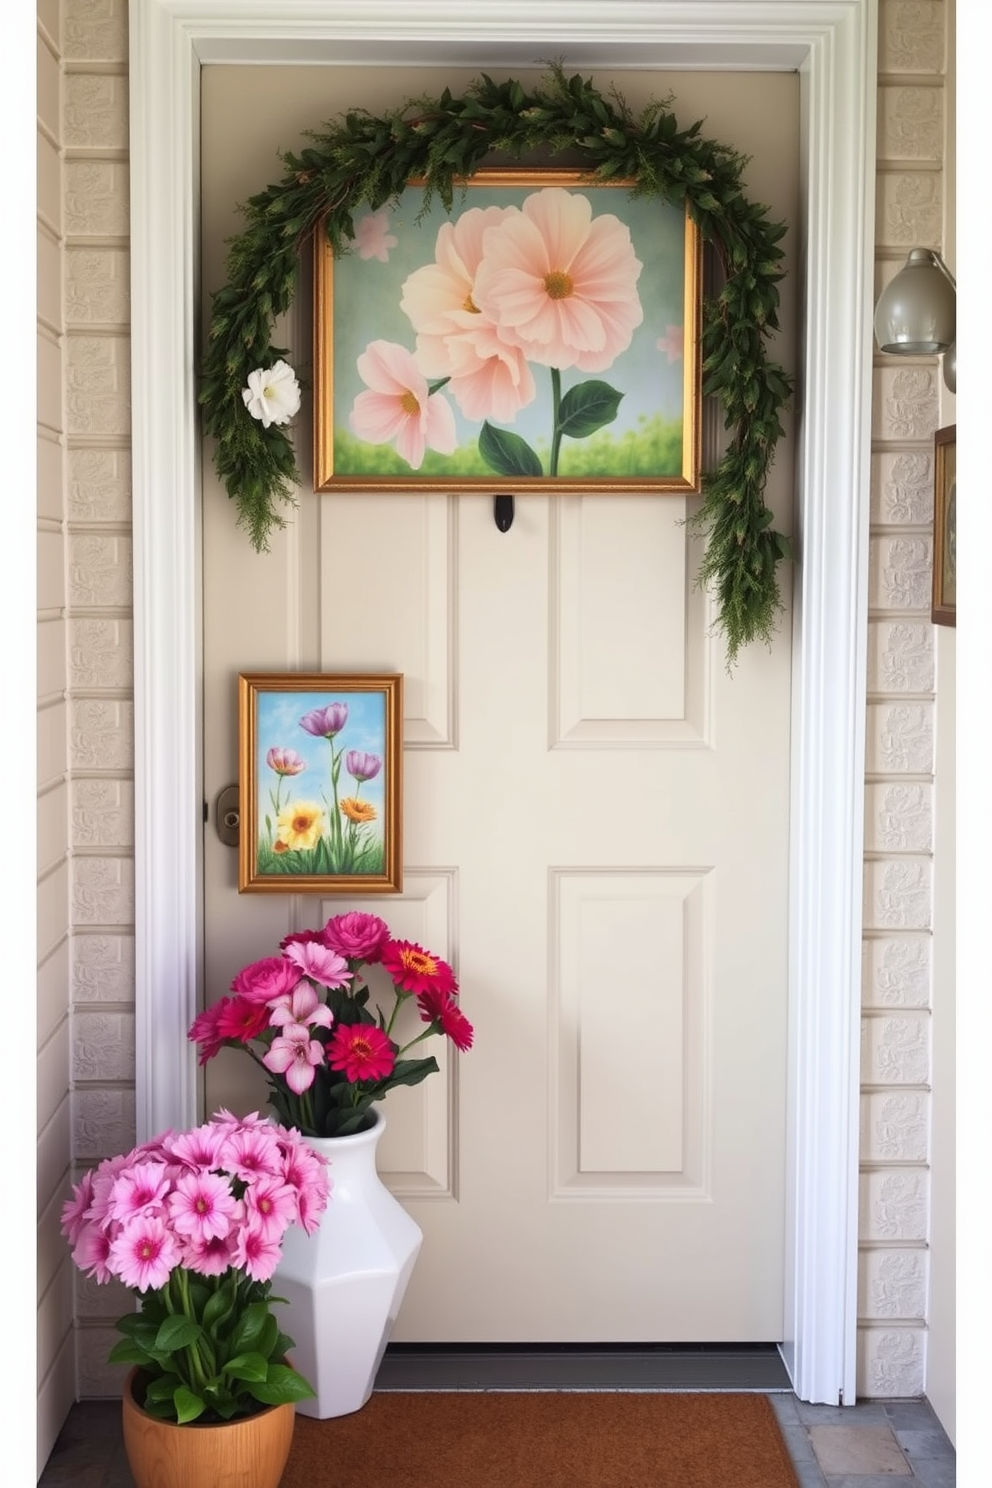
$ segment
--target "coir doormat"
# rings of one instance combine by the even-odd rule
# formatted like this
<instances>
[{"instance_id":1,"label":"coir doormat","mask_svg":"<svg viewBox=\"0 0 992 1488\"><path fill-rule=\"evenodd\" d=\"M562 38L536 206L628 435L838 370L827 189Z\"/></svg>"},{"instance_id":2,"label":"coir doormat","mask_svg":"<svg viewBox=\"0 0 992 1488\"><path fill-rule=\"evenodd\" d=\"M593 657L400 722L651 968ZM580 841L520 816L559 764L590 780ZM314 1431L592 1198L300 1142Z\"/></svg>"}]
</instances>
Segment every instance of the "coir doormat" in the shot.
<instances>
[{"instance_id":1,"label":"coir doormat","mask_svg":"<svg viewBox=\"0 0 992 1488\"><path fill-rule=\"evenodd\" d=\"M297 1414L292 1450L279 1488L799 1488L770 1400L762 1394L567 1392L383 1392L378 1393L356 1414L319 1421Z\"/></svg>"}]
</instances>

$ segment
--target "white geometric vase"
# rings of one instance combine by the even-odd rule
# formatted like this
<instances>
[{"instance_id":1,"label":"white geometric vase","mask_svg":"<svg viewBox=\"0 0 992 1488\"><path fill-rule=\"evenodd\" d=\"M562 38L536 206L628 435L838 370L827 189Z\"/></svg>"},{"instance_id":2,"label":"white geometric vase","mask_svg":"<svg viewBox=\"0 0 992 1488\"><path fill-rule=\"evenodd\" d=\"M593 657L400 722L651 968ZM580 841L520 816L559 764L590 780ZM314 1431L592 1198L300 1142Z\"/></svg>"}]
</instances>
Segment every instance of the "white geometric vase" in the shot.
<instances>
[{"instance_id":1,"label":"white geometric vase","mask_svg":"<svg viewBox=\"0 0 992 1488\"><path fill-rule=\"evenodd\" d=\"M322 1420L358 1411L369 1398L423 1239L422 1231L380 1179L376 1167L376 1149L387 1122L377 1107L375 1126L355 1135L330 1138L305 1137L315 1151L329 1159L332 1191L317 1232L309 1236L298 1226L290 1226L283 1238L282 1256L273 1278L273 1295L284 1297L289 1305L276 1308L281 1329L294 1340L291 1363L312 1384L317 1396L296 1403L299 1414Z\"/></svg>"}]
</instances>

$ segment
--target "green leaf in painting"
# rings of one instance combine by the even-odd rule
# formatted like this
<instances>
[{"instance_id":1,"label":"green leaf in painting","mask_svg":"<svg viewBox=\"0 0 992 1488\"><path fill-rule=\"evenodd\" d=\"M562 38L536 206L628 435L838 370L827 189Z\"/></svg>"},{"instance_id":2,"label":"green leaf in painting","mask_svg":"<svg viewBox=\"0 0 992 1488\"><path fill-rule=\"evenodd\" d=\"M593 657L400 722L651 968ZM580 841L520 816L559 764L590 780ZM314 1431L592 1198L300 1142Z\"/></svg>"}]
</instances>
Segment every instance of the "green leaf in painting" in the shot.
<instances>
[{"instance_id":1,"label":"green leaf in painting","mask_svg":"<svg viewBox=\"0 0 992 1488\"><path fill-rule=\"evenodd\" d=\"M543 473L540 461L536 453L520 436L493 426L487 420L483 423L478 442L479 453L490 468L498 474L515 477L540 477Z\"/></svg>"},{"instance_id":2,"label":"green leaf in painting","mask_svg":"<svg viewBox=\"0 0 992 1488\"><path fill-rule=\"evenodd\" d=\"M589 380L570 389L562 398L560 412L560 427L563 434L574 439L587 437L616 419L620 403L624 395L605 382L598 380Z\"/></svg>"}]
</instances>

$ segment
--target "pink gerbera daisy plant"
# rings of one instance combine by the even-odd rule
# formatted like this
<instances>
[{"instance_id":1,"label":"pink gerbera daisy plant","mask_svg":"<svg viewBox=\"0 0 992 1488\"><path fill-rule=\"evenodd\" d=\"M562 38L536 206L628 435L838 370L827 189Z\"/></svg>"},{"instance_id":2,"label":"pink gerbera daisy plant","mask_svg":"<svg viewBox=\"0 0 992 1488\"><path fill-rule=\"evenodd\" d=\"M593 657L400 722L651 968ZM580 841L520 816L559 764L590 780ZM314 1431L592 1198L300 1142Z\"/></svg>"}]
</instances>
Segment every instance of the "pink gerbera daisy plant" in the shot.
<instances>
[{"instance_id":1,"label":"pink gerbera daisy plant","mask_svg":"<svg viewBox=\"0 0 992 1488\"><path fill-rule=\"evenodd\" d=\"M82 1175L62 1209L62 1229L78 1268L101 1285L116 1280L137 1293L141 1310L129 1312L116 1323L123 1337L110 1353L110 1362L136 1366L144 1383L134 1397L159 1417L179 1422L229 1420L265 1409L275 1400L300 1400L314 1394L308 1382L285 1361L289 1342L270 1313L272 1277L279 1262L286 1229L294 1223L312 1233L329 1197L330 1182L325 1161L311 1150L305 1159L298 1150L299 1133L252 1114L242 1120L225 1111L186 1133L168 1131ZM250 1333L251 1369L232 1371L224 1366Z\"/></svg>"}]
</instances>

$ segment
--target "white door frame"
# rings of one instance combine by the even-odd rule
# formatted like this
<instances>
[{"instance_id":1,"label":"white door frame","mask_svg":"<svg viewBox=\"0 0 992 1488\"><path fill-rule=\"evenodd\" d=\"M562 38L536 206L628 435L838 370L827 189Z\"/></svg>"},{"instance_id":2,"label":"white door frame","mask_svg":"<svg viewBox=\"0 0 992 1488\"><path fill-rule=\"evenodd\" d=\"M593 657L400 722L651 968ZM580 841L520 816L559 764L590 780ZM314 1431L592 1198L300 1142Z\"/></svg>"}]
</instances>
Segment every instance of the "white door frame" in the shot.
<instances>
[{"instance_id":1,"label":"white door frame","mask_svg":"<svg viewBox=\"0 0 992 1488\"><path fill-rule=\"evenodd\" d=\"M553 56L569 71L611 68L798 70L801 76L801 316L804 327L797 391L798 564L795 596L790 939L789 1124L784 1357L799 1399L837 1404L855 1399L859 1034L861 935L877 0L490 0L139 0L130 0L133 522L135 583L136 963L137 1124L139 1137L198 1120L195 1051L185 1037L197 1009L202 943L202 782L200 762L200 452L195 373L198 319L198 73L208 63L337 62L407 66L421 62L484 71L532 67Z\"/></svg>"}]
</instances>

